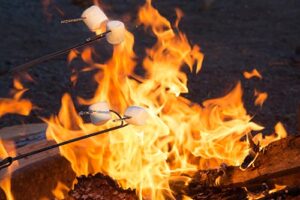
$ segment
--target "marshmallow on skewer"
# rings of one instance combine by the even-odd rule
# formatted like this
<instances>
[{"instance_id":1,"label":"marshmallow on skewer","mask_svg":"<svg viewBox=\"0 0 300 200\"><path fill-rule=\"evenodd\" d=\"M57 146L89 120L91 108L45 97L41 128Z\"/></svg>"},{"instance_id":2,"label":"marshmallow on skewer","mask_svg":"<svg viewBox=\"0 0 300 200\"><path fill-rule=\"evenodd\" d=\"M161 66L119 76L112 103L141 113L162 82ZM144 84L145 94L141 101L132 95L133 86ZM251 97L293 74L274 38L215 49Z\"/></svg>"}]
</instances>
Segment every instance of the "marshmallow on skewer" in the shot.
<instances>
[{"instance_id":1,"label":"marshmallow on skewer","mask_svg":"<svg viewBox=\"0 0 300 200\"><path fill-rule=\"evenodd\" d=\"M128 123L134 125L143 125L145 124L148 117L148 113L147 112L144 108L137 106L131 106L127 108L124 115L126 117L130 117L124 121L126 121Z\"/></svg>"},{"instance_id":2,"label":"marshmallow on skewer","mask_svg":"<svg viewBox=\"0 0 300 200\"><path fill-rule=\"evenodd\" d=\"M119 44L124 41L125 37L125 27L123 22L114 20L115 21L111 21L107 22L106 26L106 30L112 32L107 33L106 38L109 43L115 45Z\"/></svg>"},{"instance_id":3,"label":"marshmallow on skewer","mask_svg":"<svg viewBox=\"0 0 300 200\"><path fill-rule=\"evenodd\" d=\"M91 31L94 31L100 28L102 23L108 20L107 16L105 14L101 9L101 8L95 5L92 6L88 8L82 13L81 17L82 17L84 22L88 27Z\"/></svg>"},{"instance_id":4,"label":"marshmallow on skewer","mask_svg":"<svg viewBox=\"0 0 300 200\"><path fill-rule=\"evenodd\" d=\"M89 107L91 122L96 125L101 125L105 123L109 120L111 119L111 114L109 110L109 107L107 102L103 101L104 102L99 102L90 106Z\"/></svg>"}]
</instances>

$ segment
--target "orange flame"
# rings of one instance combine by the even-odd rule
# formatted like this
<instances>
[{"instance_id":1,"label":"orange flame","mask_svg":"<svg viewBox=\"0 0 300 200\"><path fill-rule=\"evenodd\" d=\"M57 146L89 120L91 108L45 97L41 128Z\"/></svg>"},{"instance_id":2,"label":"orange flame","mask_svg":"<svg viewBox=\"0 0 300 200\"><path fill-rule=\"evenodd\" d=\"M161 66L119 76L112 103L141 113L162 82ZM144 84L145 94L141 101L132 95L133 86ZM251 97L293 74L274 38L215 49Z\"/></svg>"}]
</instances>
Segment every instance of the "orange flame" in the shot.
<instances>
[{"instance_id":1,"label":"orange flame","mask_svg":"<svg viewBox=\"0 0 300 200\"><path fill-rule=\"evenodd\" d=\"M71 63L74 59L78 57L79 52L76 50L71 50L68 55L67 59L68 63Z\"/></svg>"},{"instance_id":2,"label":"orange flame","mask_svg":"<svg viewBox=\"0 0 300 200\"><path fill-rule=\"evenodd\" d=\"M101 101L107 101L111 108L121 113L130 105L145 106L150 116L147 124L141 127L135 126L128 126L119 130L61 147L59 152L71 162L72 169L79 175L95 174L101 172L110 176L114 179L124 188L135 188L140 199L175 199L169 184L170 181L182 181L187 182L191 179L187 176L200 169L218 168L222 163L236 166L240 165L248 154L250 149L248 141L241 139L252 131L261 131L263 127L251 121L252 117L247 114L242 101L242 88L239 82L234 89L225 96L203 102L203 107L180 96L180 94L188 92L186 74L181 71L182 67L188 66L191 71L200 72L204 56L197 45L191 46L186 36L181 32L175 32L167 19L160 15L158 11L152 7L150 0L138 12L139 22L155 34L157 41L155 45L146 51L146 56L142 62L146 73L144 78L134 74L135 60L135 53L133 52L134 38L130 32L126 32L125 42L115 47L111 59L104 64L96 64L91 57L93 52L87 49L81 55L83 60L88 64L101 69L95 74L94 79L98 84L94 97L90 99L77 98L80 104L89 105ZM70 95L65 94L62 99L62 106L58 116L52 116L48 121L47 138L60 142L117 125L112 121L99 127L89 123L85 123L77 113ZM178 18L174 25L178 26L182 13L177 11ZM256 139L264 139L257 136Z\"/></svg>"},{"instance_id":3,"label":"orange flame","mask_svg":"<svg viewBox=\"0 0 300 200\"><path fill-rule=\"evenodd\" d=\"M254 105L258 105L262 106L266 99L267 99L268 95L266 92L261 92L257 90L254 91L254 95L256 98L254 103L256 104Z\"/></svg>"},{"instance_id":4,"label":"orange flame","mask_svg":"<svg viewBox=\"0 0 300 200\"><path fill-rule=\"evenodd\" d=\"M287 133L282 123L280 122L278 122L275 126L275 133L271 135L265 136L265 137L260 133L254 136L253 138L253 140L257 145L259 142L261 149L266 147L267 146L271 143L287 137Z\"/></svg>"},{"instance_id":5,"label":"orange flame","mask_svg":"<svg viewBox=\"0 0 300 200\"><path fill-rule=\"evenodd\" d=\"M255 69L254 69L250 72L246 72L246 70L243 74L246 79L250 79L254 77L256 77L260 79L262 79L262 75Z\"/></svg>"},{"instance_id":6,"label":"orange flame","mask_svg":"<svg viewBox=\"0 0 300 200\"><path fill-rule=\"evenodd\" d=\"M61 182L59 181L57 184L56 188L52 191L52 193L56 199L65 199L66 195L70 189L70 188Z\"/></svg>"},{"instance_id":7,"label":"orange flame","mask_svg":"<svg viewBox=\"0 0 300 200\"><path fill-rule=\"evenodd\" d=\"M14 198L14 197L11 191L11 174L12 170L18 166L18 164L19 163L15 162L10 166L8 167L4 175L3 173L2 176L0 180L0 186L5 193L6 197L7 200L13 200ZM0 159L3 159L9 156L15 156L15 152L13 143L8 142L4 143L0 138ZM8 155L8 150L11 153L9 154Z\"/></svg>"},{"instance_id":8,"label":"orange flame","mask_svg":"<svg viewBox=\"0 0 300 200\"><path fill-rule=\"evenodd\" d=\"M18 78L15 78L13 84L14 82L14 89L15 87L13 98L0 98L0 117L1 117L6 114L16 114L25 115L25 116L29 115L33 107L32 103L28 100L24 99L21 99L22 95L28 90L26 89L25 89Z\"/></svg>"}]
</instances>

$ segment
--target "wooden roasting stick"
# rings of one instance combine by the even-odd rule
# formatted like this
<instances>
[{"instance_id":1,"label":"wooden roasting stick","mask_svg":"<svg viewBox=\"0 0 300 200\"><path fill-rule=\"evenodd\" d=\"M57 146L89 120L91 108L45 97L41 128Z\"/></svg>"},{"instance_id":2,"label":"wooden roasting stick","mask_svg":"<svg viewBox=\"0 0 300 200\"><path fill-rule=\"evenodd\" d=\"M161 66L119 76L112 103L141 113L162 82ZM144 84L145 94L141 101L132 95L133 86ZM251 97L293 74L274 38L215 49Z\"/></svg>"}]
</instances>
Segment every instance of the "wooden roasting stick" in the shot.
<instances>
[{"instance_id":1,"label":"wooden roasting stick","mask_svg":"<svg viewBox=\"0 0 300 200\"><path fill-rule=\"evenodd\" d=\"M238 167L227 167L224 171L223 169L224 174L222 175L216 176L217 170L215 172L212 170L204 172L204 171L198 173L195 178L199 180L199 184L203 185L216 186L215 182L217 177L219 177L219 186L224 187L249 187L257 185L264 183L281 184L281 185L298 186L300 185L300 136L289 136L288 138L282 139L271 144L263 151L259 155L255 161L253 167L251 166L245 170L242 170Z\"/></svg>"}]
</instances>

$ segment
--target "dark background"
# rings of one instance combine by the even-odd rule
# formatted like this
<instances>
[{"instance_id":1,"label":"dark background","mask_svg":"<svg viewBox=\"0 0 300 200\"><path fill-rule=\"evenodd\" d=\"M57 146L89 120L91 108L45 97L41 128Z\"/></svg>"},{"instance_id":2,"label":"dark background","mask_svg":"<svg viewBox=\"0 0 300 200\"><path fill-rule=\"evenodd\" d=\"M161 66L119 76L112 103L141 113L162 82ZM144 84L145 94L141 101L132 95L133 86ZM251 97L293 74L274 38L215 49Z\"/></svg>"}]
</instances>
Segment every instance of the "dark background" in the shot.
<instances>
[{"instance_id":1,"label":"dark background","mask_svg":"<svg viewBox=\"0 0 300 200\"><path fill-rule=\"evenodd\" d=\"M277 121L282 121L289 133L297 134L297 112L300 102L300 0L229 0L225 1L203 0L158 0L153 3L163 15L174 22L175 16L174 8L179 7L185 14L180 25L181 30L185 32L192 44L199 44L205 55L202 71L197 75L189 74L189 84L190 93L186 96L192 100L200 103L206 99L222 96L232 89L238 80L242 80L245 96L244 94L245 103L250 115L254 116L254 121L267 127L266 132L271 132ZM59 20L80 16L83 9L92 4L90 0L46 0L42 1L36 0L27 1L21 0L0 0L0 50L0 67L13 67L24 62L42 55L77 43L91 35L85 25L81 23L62 25ZM38 116L47 117L58 112L62 94L66 92L86 97L91 97L95 88L95 84L89 82L92 72L79 75L80 83L73 89L69 79L71 70L66 61L66 56L62 56L51 61L40 65L29 71L36 82L24 84L30 89L24 96L40 108L27 117L12 115L7 115L0 119L0 127L23 123L40 122ZM130 27L134 26L137 9L144 1L132 0L103 0L105 10L110 18L121 19ZM138 29L132 31L135 35L136 44L135 49L141 59L144 54L144 47L153 44L154 38L145 35L143 31ZM253 105L254 98L253 96L254 88L266 92L270 95L262 108ZM12 86L12 76L0 77L0 97L7 97ZM96 47L100 60L109 57L112 49L104 42L98 42ZM257 79L245 80L241 74L245 71L249 71L256 67L263 76L262 80ZM82 62L76 62L77 67L84 66ZM142 70L137 69L138 73Z\"/></svg>"}]
</instances>

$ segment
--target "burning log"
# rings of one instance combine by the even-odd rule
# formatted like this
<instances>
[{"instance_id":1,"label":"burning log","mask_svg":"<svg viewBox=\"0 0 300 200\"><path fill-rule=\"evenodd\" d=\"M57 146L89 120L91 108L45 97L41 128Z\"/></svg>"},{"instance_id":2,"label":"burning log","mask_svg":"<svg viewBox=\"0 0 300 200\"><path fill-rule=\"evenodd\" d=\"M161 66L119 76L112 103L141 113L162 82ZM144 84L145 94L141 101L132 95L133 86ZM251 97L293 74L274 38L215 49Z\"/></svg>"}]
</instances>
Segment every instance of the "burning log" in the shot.
<instances>
[{"instance_id":1,"label":"burning log","mask_svg":"<svg viewBox=\"0 0 300 200\"><path fill-rule=\"evenodd\" d=\"M238 167L228 167L225 169L219 170L200 171L194 178L193 185L200 185L208 187L215 187L218 185L225 188L232 187L230 188L241 187L253 187L259 185L263 183L272 184L276 184L292 186L300 186L300 136L291 137L291 136L280 140L271 144L265 149L262 151L253 164L255 166L249 168L245 170L242 170Z\"/></svg>"},{"instance_id":2,"label":"burning log","mask_svg":"<svg viewBox=\"0 0 300 200\"><path fill-rule=\"evenodd\" d=\"M300 147L300 136L294 137L290 137L280 140L271 144L259 155L254 163L255 167L251 167L244 171L241 170L237 167L226 167L221 170L217 170L201 171L196 175L186 191L191 196L195 199L212 198L216 197L224 199L228 199L238 197L241 199L246 198L247 192L240 187L254 188L262 187L263 183L270 185L278 184L283 185L287 185L290 187L276 194L267 194L266 197L273 197L277 195L299 195L300 191L297 187L300 183ZM58 180L71 186L75 175L71 168L70 164L67 160L60 156L57 148L42 154L36 155L30 159L21 160L19 169L13 173L12 180L12 187L17 200L25 196L33 199L38 197L50 195ZM115 182L110 178L99 173L98 175L78 178L78 182L73 191L69 191L69 195L75 199L89 194L98 195L105 197L109 194L116 199L135 199L136 197L133 191L129 190L123 190L117 186ZM44 146L47 146L53 142L41 141L40 142L22 147L17 150L18 153L22 153L27 152L32 149L37 149ZM105 188L100 189L90 185L94 183L99 184ZM32 185L37 185L32 194L28 194L29 188L32 192ZM215 184L217 177L220 177L220 186ZM45 180L50 187L44 187Z\"/></svg>"}]
</instances>

